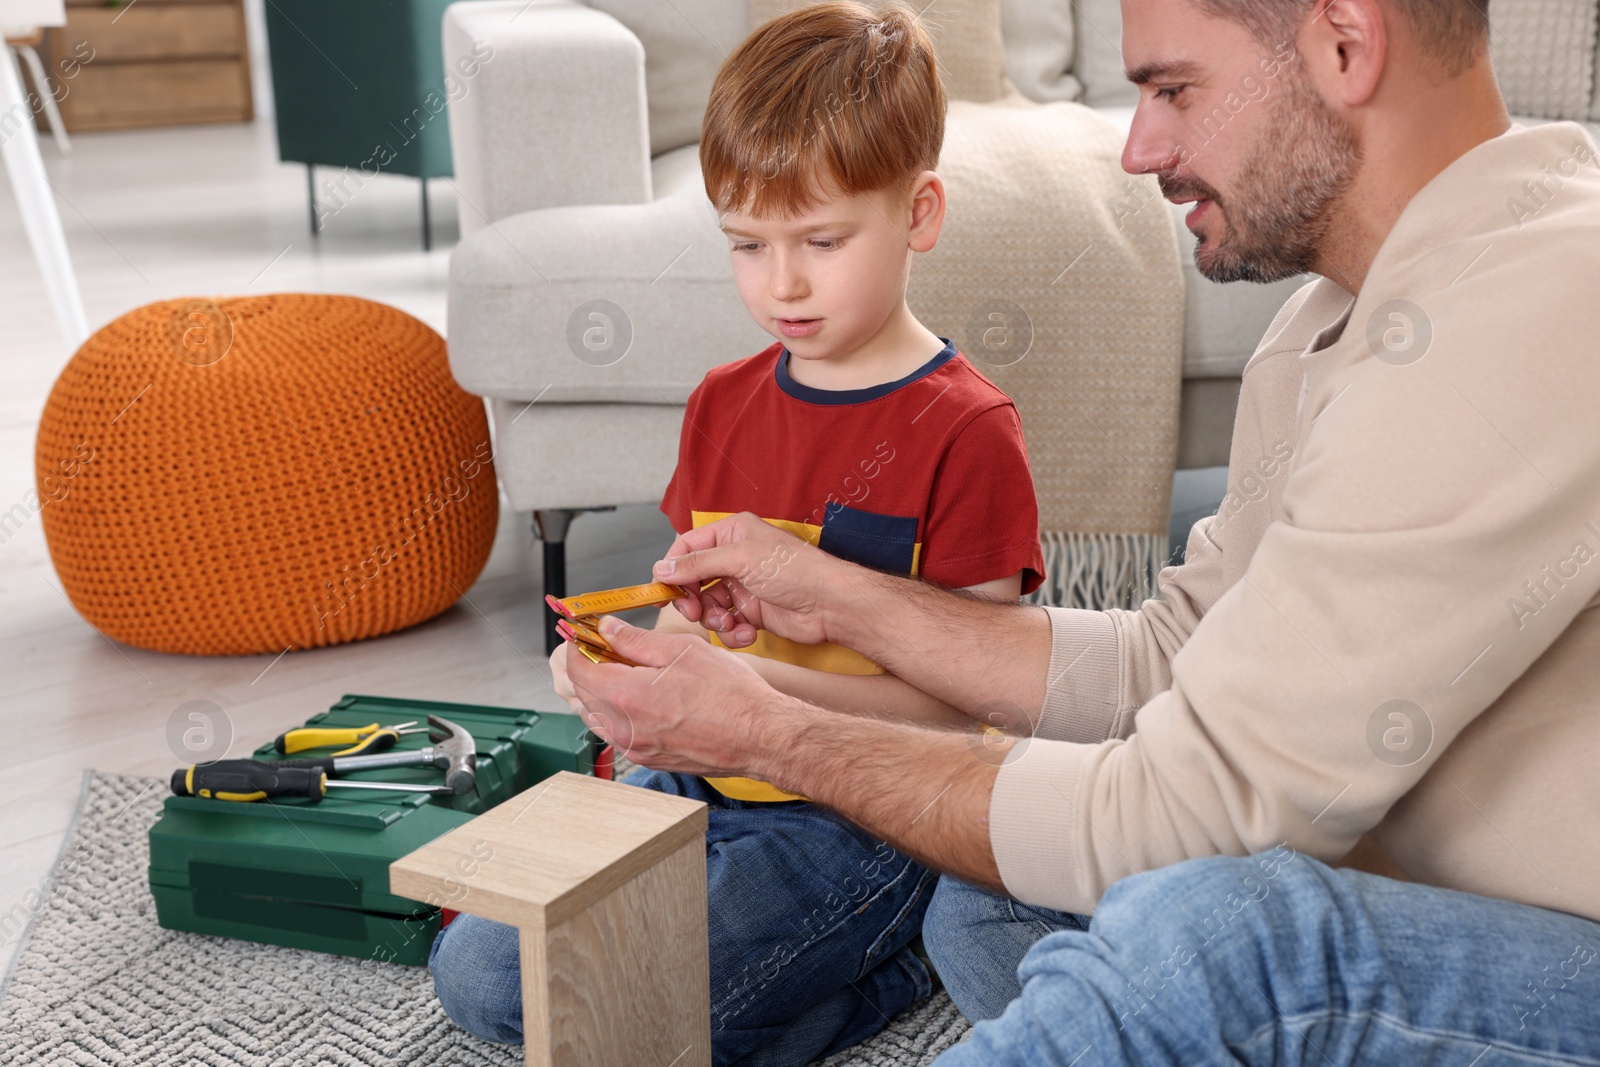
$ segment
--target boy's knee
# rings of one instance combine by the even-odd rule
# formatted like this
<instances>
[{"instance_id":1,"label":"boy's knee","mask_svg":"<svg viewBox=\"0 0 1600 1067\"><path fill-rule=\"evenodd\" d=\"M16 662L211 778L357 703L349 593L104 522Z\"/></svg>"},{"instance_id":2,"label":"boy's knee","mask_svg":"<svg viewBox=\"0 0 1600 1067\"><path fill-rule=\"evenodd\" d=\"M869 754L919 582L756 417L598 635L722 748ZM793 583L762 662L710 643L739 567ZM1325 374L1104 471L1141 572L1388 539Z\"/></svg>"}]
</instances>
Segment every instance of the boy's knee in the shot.
<instances>
[{"instance_id":1,"label":"boy's knee","mask_svg":"<svg viewBox=\"0 0 1600 1067\"><path fill-rule=\"evenodd\" d=\"M956 963L970 959L979 952L990 924L1001 920L999 909L1001 902L995 895L948 876L941 876L933 893L923 921L922 932L925 946L936 971L942 975L960 970Z\"/></svg>"},{"instance_id":2,"label":"boy's knee","mask_svg":"<svg viewBox=\"0 0 1600 1067\"><path fill-rule=\"evenodd\" d=\"M1018 930L1007 899L947 876L941 878L933 895L922 928L924 944L933 967L954 1003L969 1021L996 1018L1020 991L1016 967L1025 950L1028 933Z\"/></svg>"},{"instance_id":3,"label":"boy's knee","mask_svg":"<svg viewBox=\"0 0 1600 1067\"><path fill-rule=\"evenodd\" d=\"M485 1040L504 1043L522 1042L522 1018L519 935L515 927L462 913L437 936L430 950L429 967L437 996L450 1019L465 1031Z\"/></svg>"}]
</instances>

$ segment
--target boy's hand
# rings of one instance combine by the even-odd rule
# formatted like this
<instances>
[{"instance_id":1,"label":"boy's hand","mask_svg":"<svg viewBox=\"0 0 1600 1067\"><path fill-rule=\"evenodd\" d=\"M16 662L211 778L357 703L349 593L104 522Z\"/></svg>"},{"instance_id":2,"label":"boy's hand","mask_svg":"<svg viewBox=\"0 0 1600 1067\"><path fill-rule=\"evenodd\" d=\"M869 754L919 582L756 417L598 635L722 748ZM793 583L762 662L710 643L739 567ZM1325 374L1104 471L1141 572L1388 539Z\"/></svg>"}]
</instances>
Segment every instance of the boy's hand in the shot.
<instances>
[{"instance_id":1,"label":"boy's hand","mask_svg":"<svg viewBox=\"0 0 1600 1067\"><path fill-rule=\"evenodd\" d=\"M586 725L630 760L655 769L714 776L756 773L767 743L760 739L762 714L790 700L774 690L745 662L746 657L713 647L708 641L686 634L665 634L631 626L609 615L601 619L600 630L615 650L640 666L593 663L582 657L571 659L569 679L577 697L569 702Z\"/></svg>"},{"instance_id":2,"label":"boy's hand","mask_svg":"<svg viewBox=\"0 0 1600 1067\"><path fill-rule=\"evenodd\" d=\"M826 617L831 606L851 598L849 565L746 511L680 534L652 572L655 579L693 589L701 582L721 578L716 585L671 603L686 618L718 633L729 648L752 645L760 628L805 644L829 641Z\"/></svg>"}]
</instances>

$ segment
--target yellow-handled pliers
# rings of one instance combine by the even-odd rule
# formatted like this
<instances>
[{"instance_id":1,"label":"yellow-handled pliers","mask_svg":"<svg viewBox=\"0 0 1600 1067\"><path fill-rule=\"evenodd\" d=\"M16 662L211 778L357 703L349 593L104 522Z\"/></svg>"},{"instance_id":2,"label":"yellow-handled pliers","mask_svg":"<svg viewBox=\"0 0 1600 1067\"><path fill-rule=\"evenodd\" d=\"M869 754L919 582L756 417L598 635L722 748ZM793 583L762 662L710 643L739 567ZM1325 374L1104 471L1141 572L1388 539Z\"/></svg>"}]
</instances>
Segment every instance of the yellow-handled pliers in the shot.
<instances>
[{"instance_id":1,"label":"yellow-handled pliers","mask_svg":"<svg viewBox=\"0 0 1600 1067\"><path fill-rule=\"evenodd\" d=\"M350 746L332 754L338 756L379 753L393 747L401 734L426 732L426 727L408 728L417 726L417 720L389 726L374 723L361 727L302 727L289 730L275 739L274 748L278 753L287 755L311 749L335 746Z\"/></svg>"}]
</instances>

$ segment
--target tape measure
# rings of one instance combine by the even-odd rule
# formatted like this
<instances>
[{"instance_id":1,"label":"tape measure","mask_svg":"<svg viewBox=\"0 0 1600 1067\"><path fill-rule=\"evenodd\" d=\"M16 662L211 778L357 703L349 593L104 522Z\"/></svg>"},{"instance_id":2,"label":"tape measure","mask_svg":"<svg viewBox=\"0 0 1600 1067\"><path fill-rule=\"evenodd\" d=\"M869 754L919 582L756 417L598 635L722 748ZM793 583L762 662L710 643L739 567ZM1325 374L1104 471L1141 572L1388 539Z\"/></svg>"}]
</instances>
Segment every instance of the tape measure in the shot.
<instances>
[{"instance_id":1,"label":"tape measure","mask_svg":"<svg viewBox=\"0 0 1600 1067\"><path fill-rule=\"evenodd\" d=\"M564 640L574 645L582 655L594 662L607 662L638 666L614 651L598 630L598 616L645 607L658 607L690 594L685 588L658 582L587 593L560 599L550 595L545 598L550 607L564 618L557 621L557 631Z\"/></svg>"},{"instance_id":2,"label":"tape measure","mask_svg":"<svg viewBox=\"0 0 1600 1067\"><path fill-rule=\"evenodd\" d=\"M643 607L660 606L687 595L683 588L658 582L587 593L562 599L547 595L545 600L557 613L569 619L596 618L600 615L616 613Z\"/></svg>"},{"instance_id":3,"label":"tape measure","mask_svg":"<svg viewBox=\"0 0 1600 1067\"><path fill-rule=\"evenodd\" d=\"M597 631L580 623L572 624L563 619L557 622L557 631L564 640L575 646L580 653L593 662L614 662L626 665L634 665L615 652Z\"/></svg>"}]
</instances>

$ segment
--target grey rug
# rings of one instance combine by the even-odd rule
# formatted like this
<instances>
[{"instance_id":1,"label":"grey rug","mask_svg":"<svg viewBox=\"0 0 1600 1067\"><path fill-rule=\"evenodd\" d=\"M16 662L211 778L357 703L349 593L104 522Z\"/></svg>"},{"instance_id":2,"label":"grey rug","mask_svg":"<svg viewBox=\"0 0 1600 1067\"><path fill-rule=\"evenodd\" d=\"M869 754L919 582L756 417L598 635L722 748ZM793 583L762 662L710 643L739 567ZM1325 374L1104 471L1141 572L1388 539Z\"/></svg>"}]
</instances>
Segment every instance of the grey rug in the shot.
<instances>
[{"instance_id":1,"label":"grey rug","mask_svg":"<svg viewBox=\"0 0 1600 1067\"><path fill-rule=\"evenodd\" d=\"M427 970L161 929L146 885L147 829L159 816L166 785L160 780L86 772L78 811L51 879L25 905L32 914L0 989L0 1065L204 1065L211 1067L298 1067L302 1065L458 1065L462 1067L521 1067L522 1049L479 1041L450 1024L434 996ZM898 1017L874 1040L825 1061L825 1067L921 1067L961 1038L968 1026L942 993Z\"/></svg>"}]
</instances>

